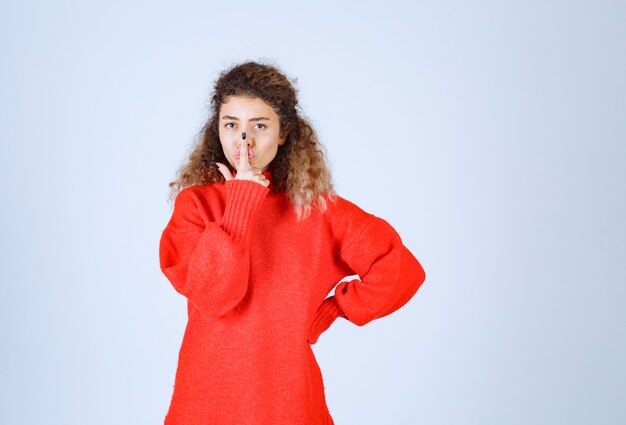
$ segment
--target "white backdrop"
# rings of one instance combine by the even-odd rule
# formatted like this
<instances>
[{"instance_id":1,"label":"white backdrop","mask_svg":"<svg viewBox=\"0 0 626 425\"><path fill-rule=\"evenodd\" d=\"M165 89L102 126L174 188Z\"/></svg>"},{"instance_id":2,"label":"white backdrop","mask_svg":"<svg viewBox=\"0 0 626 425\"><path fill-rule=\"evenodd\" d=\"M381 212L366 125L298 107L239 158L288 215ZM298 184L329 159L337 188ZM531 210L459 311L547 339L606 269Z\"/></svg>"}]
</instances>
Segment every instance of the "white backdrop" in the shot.
<instances>
[{"instance_id":1,"label":"white backdrop","mask_svg":"<svg viewBox=\"0 0 626 425\"><path fill-rule=\"evenodd\" d=\"M244 60L272 60L297 81L303 110L315 125L327 149L339 194L391 223L427 271L427 281L407 305L395 313L360 328L340 318L313 346L324 375L329 408L338 425L411 424L626 424L626 201L624 196L626 180L626 7L622 1L457 1L389 2L176 2L0 2L1 267L0 318L0 424L161 424L171 395L178 351L186 319L185 303L158 269L158 241L171 213L167 187L206 117L211 84L221 69Z\"/></svg>"}]
</instances>

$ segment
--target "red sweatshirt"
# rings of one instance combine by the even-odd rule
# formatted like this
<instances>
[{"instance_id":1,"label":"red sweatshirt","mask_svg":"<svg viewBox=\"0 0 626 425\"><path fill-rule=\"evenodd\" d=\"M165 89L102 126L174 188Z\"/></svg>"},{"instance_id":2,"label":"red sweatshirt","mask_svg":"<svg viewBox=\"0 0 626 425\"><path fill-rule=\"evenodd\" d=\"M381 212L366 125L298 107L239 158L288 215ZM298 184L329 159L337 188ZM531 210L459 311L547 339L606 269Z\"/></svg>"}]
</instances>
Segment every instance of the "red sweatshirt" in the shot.
<instances>
[{"instance_id":1,"label":"red sweatshirt","mask_svg":"<svg viewBox=\"0 0 626 425\"><path fill-rule=\"evenodd\" d=\"M360 326L393 312L408 302L425 280L425 273L419 262L403 244L397 232L384 220L368 213L341 197L329 202L327 211L314 210L308 218L298 222L285 193L272 190L252 181L231 180L210 185L186 187L176 197L172 217L163 231L160 243L160 264L162 270L177 291L188 299L188 321L180 350L173 394L165 422L170 425L332 425L333 421L326 404L322 375L311 346L338 316ZM361 277L341 282L336 282L354 275Z\"/></svg>"}]
</instances>

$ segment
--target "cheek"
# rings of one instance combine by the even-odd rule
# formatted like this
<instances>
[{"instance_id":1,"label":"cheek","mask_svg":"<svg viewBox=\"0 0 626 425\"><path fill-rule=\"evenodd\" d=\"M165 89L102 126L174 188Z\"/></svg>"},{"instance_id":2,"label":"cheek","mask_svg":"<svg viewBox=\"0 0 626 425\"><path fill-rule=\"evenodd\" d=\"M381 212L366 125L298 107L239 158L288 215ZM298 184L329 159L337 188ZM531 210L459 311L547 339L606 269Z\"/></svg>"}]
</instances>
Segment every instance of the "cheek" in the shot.
<instances>
[{"instance_id":1,"label":"cheek","mask_svg":"<svg viewBox=\"0 0 626 425\"><path fill-rule=\"evenodd\" d=\"M276 139L270 139L264 146L264 152L268 155L275 155L279 147L277 143Z\"/></svg>"},{"instance_id":2,"label":"cheek","mask_svg":"<svg viewBox=\"0 0 626 425\"><path fill-rule=\"evenodd\" d=\"M268 147L268 150L273 151L277 149L279 145L278 144L280 140L280 135L278 131L277 131L270 134L269 133L265 139L266 146Z\"/></svg>"},{"instance_id":3,"label":"cheek","mask_svg":"<svg viewBox=\"0 0 626 425\"><path fill-rule=\"evenodd\" d=\"M228 135L222 132L220 132L219 135L220 144L224 153L227 153L229 151L226 148L228 144Z\"/></svg>"}]
</instances>

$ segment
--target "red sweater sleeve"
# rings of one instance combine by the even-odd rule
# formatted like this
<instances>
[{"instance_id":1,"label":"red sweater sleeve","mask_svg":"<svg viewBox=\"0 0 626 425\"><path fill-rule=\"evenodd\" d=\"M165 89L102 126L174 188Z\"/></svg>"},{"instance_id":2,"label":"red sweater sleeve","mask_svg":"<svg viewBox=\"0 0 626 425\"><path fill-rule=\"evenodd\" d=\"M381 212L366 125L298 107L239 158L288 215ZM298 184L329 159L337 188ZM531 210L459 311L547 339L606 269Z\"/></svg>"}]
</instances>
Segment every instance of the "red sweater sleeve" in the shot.
<instances>
[{"instance_id":1,"label":"red sweater sleeve","mask_svg":"<svg viewBox=\"0 0 626 425\"><path fill-rule=\"evenodd\" d=\"M357 325L362 326L375 319L383 317L399 309L411 299L425 280L425 272L420 263L402 242L398 233L385 220L365 212L354 206L347 214L351 218L344 225L347 229L341 238L347 242L340 249L340 259L361 278L342 282L337 285L333 295L325 299L317 311L308 336L309 343L315 343L320 335L339 317L343 317Z\"/></svg>"},{"instance_id":2,"label":"red sweater sleeve","mask_svg":"<svg viewBox=\"0 0 626 425\"><path fill-rule=\"evenodd\" d=\"M347 265L362 278L342 282L336 287L334 296L345 317L354 324L362 326L375 319L383 317L399 309L411 299L425 280L425 272L420 263L402 242L398 233L384 219L371 215L356 238L342 249L340 255Z\"/></svg>"},{"instance_id":3,"label":"red sweater sleeve","mask_svg":"<svg viewBox=\"0 0 626 425\"><path fill-rule=\"evenodd\" d=\"M246 243L250 218L270 190L256 182L241 180L230 180L225 183L226 202L223 217L213 220L203 208L196 192L190 188L183 189L176 198L172 216L162 234L159 250L160 264L161 269L177 291L188 298L198 308L215 317L220 317L235 307L247 293L250 262L248 248Z\"/></svg>"}]
</instances>

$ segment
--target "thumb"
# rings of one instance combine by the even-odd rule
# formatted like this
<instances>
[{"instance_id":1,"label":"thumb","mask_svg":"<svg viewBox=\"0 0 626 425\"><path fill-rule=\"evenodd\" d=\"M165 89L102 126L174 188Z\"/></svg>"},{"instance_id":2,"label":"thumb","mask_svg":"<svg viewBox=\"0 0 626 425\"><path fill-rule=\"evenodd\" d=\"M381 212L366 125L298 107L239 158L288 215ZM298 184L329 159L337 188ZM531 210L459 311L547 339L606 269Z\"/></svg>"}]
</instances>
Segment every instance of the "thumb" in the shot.
<instances>
[{"instance_id":1,"label":"thumb","mask_svg":"<svg viewBox=\"0 0 626 425\"><path fill-rule=\"evenodd\" d=\"M215 165L224 177L226 181L231 180L234 178L231 173L229 169L223 164L216 162L215 161Z\"/></svg>"}]
</instances>

